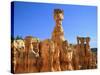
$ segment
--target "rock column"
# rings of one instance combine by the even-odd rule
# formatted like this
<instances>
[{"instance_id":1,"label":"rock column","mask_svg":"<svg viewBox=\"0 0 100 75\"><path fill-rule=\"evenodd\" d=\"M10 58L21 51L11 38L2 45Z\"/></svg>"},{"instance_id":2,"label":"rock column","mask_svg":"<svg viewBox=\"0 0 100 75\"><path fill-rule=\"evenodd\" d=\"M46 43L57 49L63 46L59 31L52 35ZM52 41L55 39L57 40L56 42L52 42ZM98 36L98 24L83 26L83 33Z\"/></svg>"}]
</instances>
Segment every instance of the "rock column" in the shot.
<instances>
[{"instance_id":1,"label":"rock column","mask_svg":"<svg viewBox=\"0 0 100 75\"><path fill-rule=\"evenodd\" d=\"M62 44L65 39L64 38L64 32L62 26L62 21L64 18L63 14L64 16L63 10L59 9L54 9L54 18L56 25L52 34L52 38L51 38L53 41L55 45L55 52L54 57L53 66L55 71L60 71L61 70L60 65L60 59L59 61L60 52L62 49Z\"/></svg>"}]
</instances>

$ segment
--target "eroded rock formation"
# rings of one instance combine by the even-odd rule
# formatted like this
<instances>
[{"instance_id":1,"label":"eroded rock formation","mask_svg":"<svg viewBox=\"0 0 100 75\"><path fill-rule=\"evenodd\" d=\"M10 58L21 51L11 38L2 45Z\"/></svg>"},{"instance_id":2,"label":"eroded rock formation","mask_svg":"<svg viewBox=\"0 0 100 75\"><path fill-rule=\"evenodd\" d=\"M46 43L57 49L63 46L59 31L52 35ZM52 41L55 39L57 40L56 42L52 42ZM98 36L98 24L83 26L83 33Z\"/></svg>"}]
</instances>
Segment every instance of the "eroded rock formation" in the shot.
<instances>
[{"instance_id":1,"label":"eroded rock formation","mask_svg":"<svg viewBox=\"0 0 100 75\"><path fill-rule=\"evenodd\" d=\"M46 72L54 70L53 69L53 62L54 48L54 44L52 40L48 39L44 40L43 40L40 45L40 57L42 60L41 65L42 63L42 65L40 69L41 72Z\"/></svg>"},{"instance_id":2,"label":"eroded rock formation","mask_svg":"<svg viewBox=\"0 0 100 75\"><path fill-rule=\"evenodd\" d=\"M12 67L13 73L17 73L32 72L45 72L62 71L71 70L88 69L93 69L97 67L97 59L95 54L91 51L89 43L90 41L90 37L77 37L77 44L70 44L64 37L64 31L62 25L62 21L64 18L64 11L60 9L54 9L54 15L55 25L54 29L52 33L51 39L42 40L42 41L32 37L33 36L27 36L23 39L25 40L13 40L12 44L11 45L12 62L11 63L13 67L13 69Z\"/></svg>"},{"instance_id":3,"label":"eroded rock formation","mask_svg":"<svg viewBox=\"0 0 100 75\"><path fill-rule=\"evenodd\" d=\"M54 71L60 71L61 70L60 65L60 59L59 61L60 57L60 51L62 51L62 44L65 39L64 38L64 32L62 26L62 20L64 19L64 15L63 11L59 9L55 9L54 11L54 15L55 25L56 23L53 33L52 31L52 35L51 39L53 40L55 47L54 62L53 60L54 65L53 68L54 66Z\"/></svg>"}]
</instances>

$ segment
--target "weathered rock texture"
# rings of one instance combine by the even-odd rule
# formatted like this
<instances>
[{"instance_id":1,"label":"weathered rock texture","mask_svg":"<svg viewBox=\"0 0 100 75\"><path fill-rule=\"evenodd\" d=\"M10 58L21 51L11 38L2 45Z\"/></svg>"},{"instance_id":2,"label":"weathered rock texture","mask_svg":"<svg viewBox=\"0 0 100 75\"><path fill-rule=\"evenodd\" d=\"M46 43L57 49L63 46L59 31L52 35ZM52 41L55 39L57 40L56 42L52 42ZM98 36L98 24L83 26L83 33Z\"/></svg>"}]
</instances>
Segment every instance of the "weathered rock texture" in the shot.
<instances>
[{"instance_id":1,"label":"weathered rock texture","mask_svg":"<svg viewBox=\"0 0 100 75\"><path fill-rule=\"evenodd\" d=\"M77 40L78 42L77 42L78 43L77 46L79 47L77 49L79 51L78 55L79 55L79 59L81 59L79 60L80 67L81 69L90 69L96 67L96 57L94 56L94 53L91 51L91 49L90 49L90 45L89 46L90 38L89 37L77 37ZM92 60L94 60L93 62ZM94 65L92 63L94 63ZM94 62L95 62L95 63ZM95 65L95 66L94 65Z\"/></svg>"},{"instance_id":2,"label":"weathered rock texture","mask_svg":"<svg viewBox=\"0 0 100 75\"><path fill-rule=\"evenodd\" d=\"M41 72L47 72L45 71L49 72L47 71L52 71L53 66L52 68L53 65L53 61L54 49L54 44L52 40L48 39L47 39L43 41L42 40L40 47L40 56L42 60L42 64L41 62L42 65L40 69Z\"/></svg>"},{"instance_id":3,"label":"weathered rock texture","mask_svg":"<svg viewBox=\"0 0 100 75\"><path fill-rule=\"evenodd\" d=\"M54 29L52 33L51 39L47 39L42 41L40 41L36 38L31 37L33 36L28 36L23 39L25 40L13 40L12 45L11 43L11 47L12 61L11 62L13 67L12 68L12 72L15 73L33 72L42 72L59 71L71 70L88 69L93 69L97 67L97 56L91 51L89 43L90 41L90 37L77 37L77 44L69 44L67 40L65 40L64 35L64 31L62 27L62 21L64 18L64 11L60 9L54 9L54 15L55 25Z\"/></svg>"},{"instance_id":4,"label":"weathered rock texture","mask_svg":"<svg viewBox=\"0 0 100 75\"><path fill-rule=\"evenodd\" d=\"M54 12L54 16L55 24L56 24L53 32L52 35L51 39L53 40L55 46L55 50L54 53L55 51L54 56L53 64L55 65L53 65L54 71L60 71L61 70L60 65L60 53L62 50L62 44L65 39L64 38L64 32L62 26L62 20L64 19L64 15L63 11L59 9L55 9Z\"/></svg>"},{"instance_id":5,"label":"weathered rock texture","mask_svg":"<svg viewBox=\"0 0 100 75\"><path fill-rule=\"evenodd\" d=\"M34 39L30 36L27 36L25 39L25 62L24 60L25 64L24 67L25 65L25 72L38 72L37 64L37 60L39 56L39 51L38 44L39 44L37 40L36 42L32 40Z\"/></svg>"}]
</instances>

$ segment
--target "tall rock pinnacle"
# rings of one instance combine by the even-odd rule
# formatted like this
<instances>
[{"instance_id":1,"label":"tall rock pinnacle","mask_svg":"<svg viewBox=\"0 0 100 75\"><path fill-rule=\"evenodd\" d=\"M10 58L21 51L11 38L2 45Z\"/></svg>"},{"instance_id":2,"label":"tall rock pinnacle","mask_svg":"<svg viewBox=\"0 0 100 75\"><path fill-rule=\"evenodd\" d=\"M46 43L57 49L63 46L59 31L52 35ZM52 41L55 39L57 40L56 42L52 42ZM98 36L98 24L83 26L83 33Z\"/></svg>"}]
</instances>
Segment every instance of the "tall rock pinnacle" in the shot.
<instances>
[{"instance_id":1,"label":"tall rock pinnacle","mask_svg":"<svg viewBox=\"0 0 100 75\"><path fill-rule=\"evenodd\" d=\"M60 53L62 50L62 45L65 39L64 38L64 32L62 26L62 21L64 18L64 14L62 10L60 9L54 9L54 18L56 25L52 34L51 40L54 42L55 47L54 54L53 63L54 67L53 65L54 71L61 71L60 64Z\"/></svg>"},{"instance_id":2,"label":"tall rock pinnacle","mask_svg":"<svg viewBox=\"0 0 100 75\"><path fill-rule=\"evenodd\" d=\"M64 14L63 10L59 9L54 9L54 17L55 23L56 25L52 34L52 38L51 39L55 42L62 41L66 40L64 38L64 32L62 26L62 21L64 18Z\"/></svg>"}]
</instances>

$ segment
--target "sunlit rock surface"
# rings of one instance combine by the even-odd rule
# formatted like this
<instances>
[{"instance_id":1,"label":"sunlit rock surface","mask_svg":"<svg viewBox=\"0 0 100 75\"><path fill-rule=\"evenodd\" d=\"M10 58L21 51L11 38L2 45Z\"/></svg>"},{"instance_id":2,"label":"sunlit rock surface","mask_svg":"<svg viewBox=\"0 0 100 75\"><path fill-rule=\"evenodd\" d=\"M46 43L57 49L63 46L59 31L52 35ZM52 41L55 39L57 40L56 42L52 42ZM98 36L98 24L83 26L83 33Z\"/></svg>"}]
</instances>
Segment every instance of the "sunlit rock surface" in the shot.
<instances>
[{"instance_id":1,"label":"sunlit rock surface","mask_svg":"<svg viewBox=\"0 0 100 75\"><path fill-rule=\"evenodd\" d=\"M12 61L11 59L12 68L12 72L15 73L20 73L37 72L50 72L59 71L74 70L89 69L93 69L97 68L97 53L92 51L91 51L89 43L91 41L90 37L80 37L74 38L77 40L77 44L70 44L64 37L64 31L62 26L62 22L64 18L64 11L60 9L54 9L54 14L55 26L50 39L40 40L31 36L27 36L23 39L18 39L12 40L11 47L11 55Z\"/></svg>"}]
</instances>

